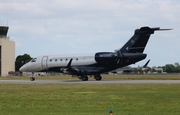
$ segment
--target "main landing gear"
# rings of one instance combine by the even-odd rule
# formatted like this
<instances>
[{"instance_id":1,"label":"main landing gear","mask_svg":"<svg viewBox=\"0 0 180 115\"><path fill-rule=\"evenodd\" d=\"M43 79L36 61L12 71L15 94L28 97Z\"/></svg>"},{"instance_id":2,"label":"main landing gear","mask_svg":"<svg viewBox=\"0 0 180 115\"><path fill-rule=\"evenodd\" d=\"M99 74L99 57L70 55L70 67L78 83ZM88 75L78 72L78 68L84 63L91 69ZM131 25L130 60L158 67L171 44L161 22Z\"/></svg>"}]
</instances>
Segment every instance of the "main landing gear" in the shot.
<instances>
[{"instance_id":1,"label":"main landing gear","mask_svg":"<svg viewBox=\"0 0 180 115\"><path fill-rule=\"evenodd\" d=\"M83 75L79 76L79 80L80 79L83 81L88 81L88 79L87 75Z\"/></svg>"},{"instance_id":2,"label":"main landing gear","mask_svg":"<svg viewBox=\"0 0 180 115\"><path fill-rule=\"evenodd\" d=\"M86 76L85 75L82 79L82 81L88 81L88 77Z\"/></svg>"},{"instance_id":3,"label":"main landing gear","mask_svg":"<svg viewBox=\"0 0 180 115\"><path fill-rule=\"evenodd\" d=\"M94 80L95 78L97 82L98 81L102 80L102 77L99 75L94 75Z\"/></svg>"},{"instance_id":4,"label":"main landing gear","mask_svg":"<svg viewBox=\"0 0 180 115\"><path fill-rule=\"evenodd\" d=\"M34 81L35 80L34 73L33 71L32 73L32 77L30 77L30 81Z\"/></svg>"},{"instance_id":5,"label":"main landing gear","mask_svg":"<svg viewBox=\"0 0 180 115\"><path fill-rule=\"evenodd\" d=\"M88 76L86 75L83 75L79 76L79 80L80 79L83 81L88 81ZM101 81L102 79L103 78L99 75L94 75L94 79L97 81Z\"/></svg>"}]
</instances>

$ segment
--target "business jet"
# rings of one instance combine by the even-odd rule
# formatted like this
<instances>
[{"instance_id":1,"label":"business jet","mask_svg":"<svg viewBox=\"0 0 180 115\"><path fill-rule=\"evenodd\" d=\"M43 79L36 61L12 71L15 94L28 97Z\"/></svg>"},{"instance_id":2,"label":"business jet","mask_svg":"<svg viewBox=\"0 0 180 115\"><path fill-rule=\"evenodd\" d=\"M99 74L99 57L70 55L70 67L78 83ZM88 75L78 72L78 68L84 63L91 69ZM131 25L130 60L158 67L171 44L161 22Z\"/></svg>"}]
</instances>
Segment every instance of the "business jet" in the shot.
<instances>
[{"instance_id":1,"label":"business jet","mask_svg":"<svg viewBox=\"0 0 180 115\"><path fill-rule=\"evenodd\" d=\"M94 76L95 80L99 80L98 81L102 79L101 75L102 73L106 73L129 65L140 61L146 58L147 54L143 53L151 34L154 34L155 31L162 30L171 30L169 29L161 29L158 27L153 28L147 27L142 27L139 29L134 30L134 34L127 42L123 47L113 52L101 52L82 54L69 54L61 55L63 54L55 55L45 55L34 58L29 62L22 66L20 69L21 72L60 72L64 74L74 75L76 76L83 81L88 81L88 76ZM32 81L36 80L34 76L33 75L30 79Z\"/></svg>"}]
</instances>

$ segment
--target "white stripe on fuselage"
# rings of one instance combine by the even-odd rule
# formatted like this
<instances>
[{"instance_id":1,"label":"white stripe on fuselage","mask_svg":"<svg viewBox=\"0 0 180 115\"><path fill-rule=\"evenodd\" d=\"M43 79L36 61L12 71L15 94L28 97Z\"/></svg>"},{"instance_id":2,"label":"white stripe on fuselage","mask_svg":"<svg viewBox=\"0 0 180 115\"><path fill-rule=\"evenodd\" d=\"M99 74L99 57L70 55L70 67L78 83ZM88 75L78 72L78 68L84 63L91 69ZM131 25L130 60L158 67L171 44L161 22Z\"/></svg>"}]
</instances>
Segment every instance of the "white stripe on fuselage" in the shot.
<instances>
[{"instance_id":1,"label":"white stripe on fuselage","mask_svg":"<svg viewBox=\"0 0 180 115\"><path fill-rule=\"evenodd\" d=\"M95 53L90 53L86 54L66 54L62 55L64 54L54 55L47 55L39 56L35 58L34 57L35 61L31 61L24 65L20 68L20 71L27 72L36 72L46 70L49 68L58 67L66 67L68 64L71 58L72 60L73 58L71 65L72 66L79 66L95 64L96 63L95 58ZM44 56L45 57L48 57L44 59L46 60L42 60Z\"/></svg>"},{"instance_id":2,"label":"white stripe on fuselage","mask_svg":"<svg viewBox=\"0 0 180 115\"><path fill-rule=\"evenodd\" d=\"M69 54L61 55L63 54L57 55L48 55L48 57L47 64L49 68L54 67L59 67L63 66L61 67L67 66L68 62L69 64L70 59L73 59L71 65L72 66L88 65L96 63L95 58L94 60L95 53L91 53L89 54Z\"/></svg>"}]
</instances>

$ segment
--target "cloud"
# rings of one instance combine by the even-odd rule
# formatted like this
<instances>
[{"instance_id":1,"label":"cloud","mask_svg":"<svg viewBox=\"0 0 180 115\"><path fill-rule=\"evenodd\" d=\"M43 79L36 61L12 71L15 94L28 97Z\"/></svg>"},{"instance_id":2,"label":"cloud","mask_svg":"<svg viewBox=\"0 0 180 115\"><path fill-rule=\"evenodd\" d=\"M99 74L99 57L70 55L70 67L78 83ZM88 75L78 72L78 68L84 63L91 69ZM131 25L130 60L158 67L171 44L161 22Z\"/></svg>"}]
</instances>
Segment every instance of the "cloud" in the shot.
<instances>
[{"instance_id":1,"label":"cloud","mask_svg":"<svg viewBox=\"0 0 180 115\"><path fill-rule=\"evenodd\" d=\"M162 63L172 62L171 57L166 56L168 52L175 57L180 57L177 53L178 48L173 46L179 46L179 41L180 13L180 2L175 0L135 0L89 0L44 0L33 0L29 1L19 0L1 0L0 5L0 20L8 20L9 26L10 26L9 33L12 39L17 40L18 44L22 44L16 46L16 55L20 55L24 53L30 53L30 55L35 56L40 54L63 53L91 52L102 51L113 51L121 47L133 34L135 29L144 26L167 28L173 28L174 30L167 32L156 32L155 35L152 35L145 51L147 52L149 57L154 59L154 55L159 55L159 53L167 57L163 59ZM158 64L161 61L156 58ZM158 52L154 52L157 48ZM151 62L152 64L156 64L156 60L155 63ZM172 47L167 47L173 45Z\"/></svg>"}]
</instances>

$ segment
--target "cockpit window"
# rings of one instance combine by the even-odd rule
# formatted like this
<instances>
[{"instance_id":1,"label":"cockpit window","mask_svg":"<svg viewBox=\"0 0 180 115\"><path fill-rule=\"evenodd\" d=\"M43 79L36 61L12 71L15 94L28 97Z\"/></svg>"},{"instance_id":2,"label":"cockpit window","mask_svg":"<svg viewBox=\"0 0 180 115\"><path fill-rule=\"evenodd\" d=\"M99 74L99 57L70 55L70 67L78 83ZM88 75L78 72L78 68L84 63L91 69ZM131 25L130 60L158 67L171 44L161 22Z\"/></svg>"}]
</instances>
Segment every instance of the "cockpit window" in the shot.
<instances>
[{"instance_id":1,"label":"cockpit window","mask_svg":"<svg viewBox=\"0 0 180 115\"><path fill-rule=\"evenodd\" d=\"M30 61L32 62L36 62L36 59L38 58L35 58Z\"/></svg>"}]
</instances>

